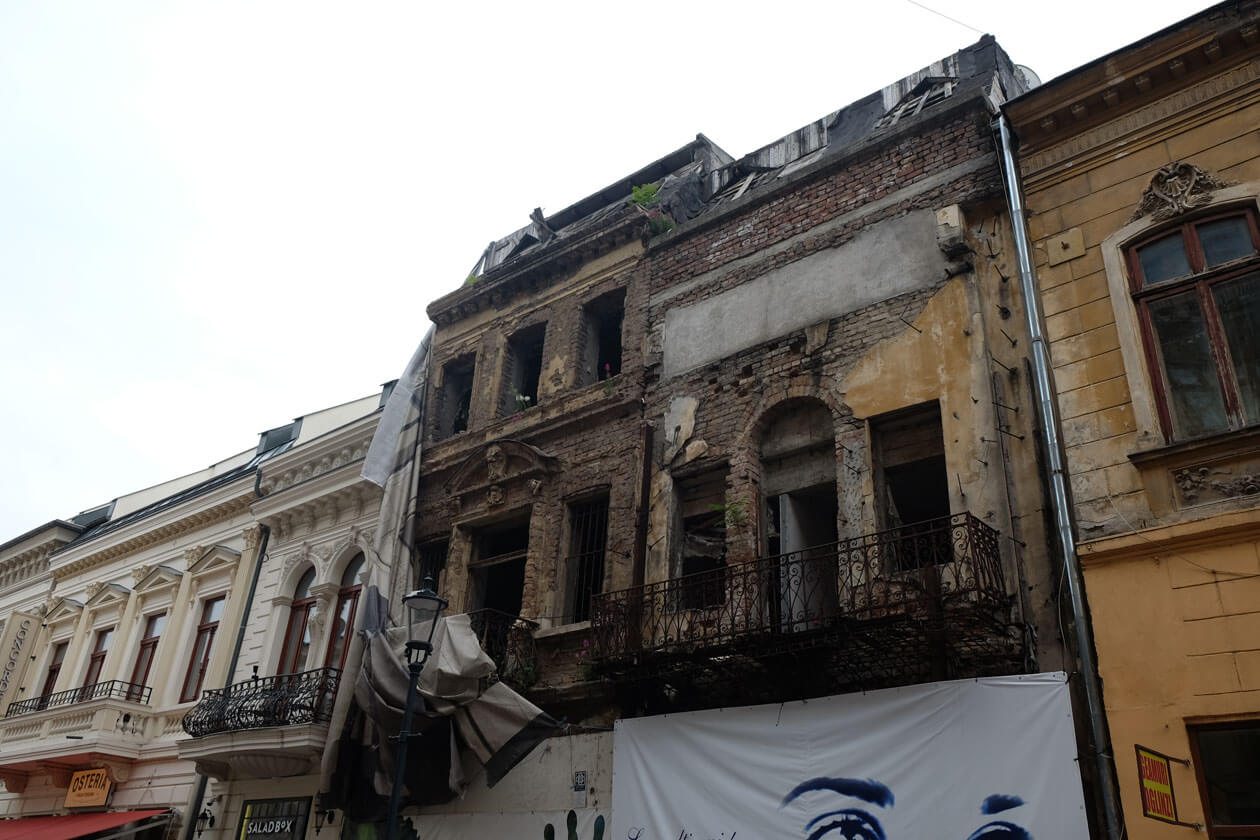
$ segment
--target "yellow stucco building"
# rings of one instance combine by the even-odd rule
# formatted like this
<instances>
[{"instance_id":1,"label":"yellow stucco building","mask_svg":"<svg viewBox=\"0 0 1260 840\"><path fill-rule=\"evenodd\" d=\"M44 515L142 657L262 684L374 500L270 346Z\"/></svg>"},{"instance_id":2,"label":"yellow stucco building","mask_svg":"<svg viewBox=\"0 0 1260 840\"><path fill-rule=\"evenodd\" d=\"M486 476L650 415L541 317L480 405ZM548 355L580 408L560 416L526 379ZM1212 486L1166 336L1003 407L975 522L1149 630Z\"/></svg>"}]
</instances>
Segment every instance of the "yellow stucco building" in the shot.
<instances>
[{"instance_id":1,"label":"yellow stucco building","mask_svg":"<svg viewBox=\"0 0 1260 840\"><path fill-rule=\"evenodd\" d=\"M1128 837L1186 838L1189 824L1204 824L1210 837L1260 837L1260 227L1260 3L1231 1L1217 6L1042 86L1005 106L1019 141L1019 158L1070 483L1077 541L1094 628L1098 662Z\"/></svg>"}]
</instances>

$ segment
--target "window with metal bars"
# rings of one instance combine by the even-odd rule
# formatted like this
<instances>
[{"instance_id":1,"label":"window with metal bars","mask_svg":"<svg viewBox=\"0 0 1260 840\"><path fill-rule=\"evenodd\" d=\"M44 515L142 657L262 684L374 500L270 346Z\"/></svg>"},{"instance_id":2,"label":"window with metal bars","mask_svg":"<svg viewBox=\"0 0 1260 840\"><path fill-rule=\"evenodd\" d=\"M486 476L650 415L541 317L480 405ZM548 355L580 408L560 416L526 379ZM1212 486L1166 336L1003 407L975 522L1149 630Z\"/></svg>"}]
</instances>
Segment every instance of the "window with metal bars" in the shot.
<instances>
[{"instance_id":1,"label":"window with metal bars","mask_svg":"<svg viewBox=\"0 0 1260 840\"><path fill-rule=\"evenodd\" d=\"M591 597L602 591L604 574L608 516L608 499L606 495L571 504L569 508L570 535L569 554L567 563L568 591L566 623L575 623L589 620Z\"/></svg>"},{"instance_id":2,"label":"window with metal bars","mask_svg":"<svg viewBox=\"0 0 1260 840\"><path fill-rule=\"evenodd\" d=\"M449 540L445 538L426 542L420 545L417 550L416 582L416 588L423 587L426 578L432 578L435 588L439 582L440 575L444 568L449 550Z\"/></svg>"}]
</instances>

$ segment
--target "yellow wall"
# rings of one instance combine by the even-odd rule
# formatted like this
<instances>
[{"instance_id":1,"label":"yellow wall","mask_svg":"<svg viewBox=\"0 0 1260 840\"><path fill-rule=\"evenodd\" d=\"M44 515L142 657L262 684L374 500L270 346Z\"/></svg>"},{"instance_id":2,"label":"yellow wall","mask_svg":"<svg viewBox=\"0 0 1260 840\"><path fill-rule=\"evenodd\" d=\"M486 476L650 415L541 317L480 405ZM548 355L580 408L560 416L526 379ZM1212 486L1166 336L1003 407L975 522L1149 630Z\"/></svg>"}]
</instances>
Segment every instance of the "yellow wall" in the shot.
<instances>
[{"instance_id":1,"label":"yellow wall","mask_svg":"<svg viewBox=\"0 0 1260 840\"><path fill-rule=\"evenodd\" d=\"M1188 829L1143 818L1134 745L1140 744L1178 758L1191 759L1188 725L1260 716L1260 498L1255 496L1192 504L1177 498L1170 470L1196 456L1166 445L1150 409L1149 384L1142 369L1140 337L1117 307L1129 306L1119 255L1140 198L1160 166L1186 160L1245 191L1260 190L1260 84L1218 85L1216 99L1186 96L1142 117L1135 110L1051 145L1029 142L1021 152L1029 222L1058 396L1086 587L1129 838L1185 838ZM1173 764L1174 790L1181 820L1201 823L1203 813L1194 769ZM1255 436L1236 435L1215 443L1214 454L1252 459L1257 449ZM1080 231L1084 248L1079 255L1050 266L1048 258ZM1035 138L1039 119L1025 112L1021 137ZM1136 466L1129 456L1145 450L1155 453ZM1241 65L1255 78L1255 59Z\"/></svg>"}]
</instances>

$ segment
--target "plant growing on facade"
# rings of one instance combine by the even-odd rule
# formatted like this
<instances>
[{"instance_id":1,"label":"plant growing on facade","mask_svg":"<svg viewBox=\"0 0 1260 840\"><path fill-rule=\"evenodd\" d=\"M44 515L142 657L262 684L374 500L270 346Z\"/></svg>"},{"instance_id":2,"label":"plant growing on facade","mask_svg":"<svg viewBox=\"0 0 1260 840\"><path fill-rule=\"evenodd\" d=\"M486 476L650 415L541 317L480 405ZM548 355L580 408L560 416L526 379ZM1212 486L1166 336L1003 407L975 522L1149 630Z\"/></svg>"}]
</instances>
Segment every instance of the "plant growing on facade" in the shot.
<instances>
[{"instance_id":1,"label":"plant growing on facade","mask_svg":"<svg viewBox=\"0 0 1260 840\"><path fill-rule=\"evenodd\" d=\"M481 280L481 276L475 273L470 273L466 278L463 284L465 286L471 286L475 284Z\"/></svg>"},{"instance_id":2,"label":"plant growing on facade","mask_svg":"<svg viewBox=\"0 0 1260 840\"><path fill-rule=\"evenodd\" d=\"M647 218L649 231L653 236L673 230L677 225L669 214L657 206L659 201L657 195L659 188L656 184L648 184L632 187L632 197L630 204L635 207Z\"/></svg>"},{"instance_id":3,"label":"plant growing on facade","mask_svg":"<svg viewBox=\"0 0 1260 840\"><path fill-rule=\"evenodd\" d=\"M747 508L747 501L742 499L731 498L724 504L719 504L710 505L710 509L720 517L720 523L729 529L745 527L748 523Z\"/></svg>"}]
</instances>

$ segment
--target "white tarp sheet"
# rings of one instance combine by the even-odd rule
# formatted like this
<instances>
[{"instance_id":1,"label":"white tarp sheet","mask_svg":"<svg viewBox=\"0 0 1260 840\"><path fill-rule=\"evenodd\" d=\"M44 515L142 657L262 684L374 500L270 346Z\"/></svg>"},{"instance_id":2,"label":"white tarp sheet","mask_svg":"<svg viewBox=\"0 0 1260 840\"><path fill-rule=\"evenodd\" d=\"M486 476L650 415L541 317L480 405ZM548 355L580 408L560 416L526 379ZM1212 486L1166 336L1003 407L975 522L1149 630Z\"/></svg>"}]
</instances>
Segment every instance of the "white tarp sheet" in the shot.
<instances>
[{"instance_id":1,"label":"white tarp sheet","mask_svg":"<svg viewBox=\"0 0 1260 840\"><path fill-rule=\"evenodd\" d=\"M579 840L610 840L605 831L606 817L591 808L566 811L545 811L417 815L408 817L421 840L553 840L568 840L575 837Z\"/></svg>"},{"instance_id":2,"label":"white tarp sheet","mask_svg":"<svg viewBox=\"0 0 1260 840\"><path fill-rule=\"evenodd\" d=\"M1066 675L1054 673L929 684L782 704L715 710L618 721L615 730L611 840L967 840L971 837L1048 840L1088 837Z\"/></svg>"}]
</instances>

